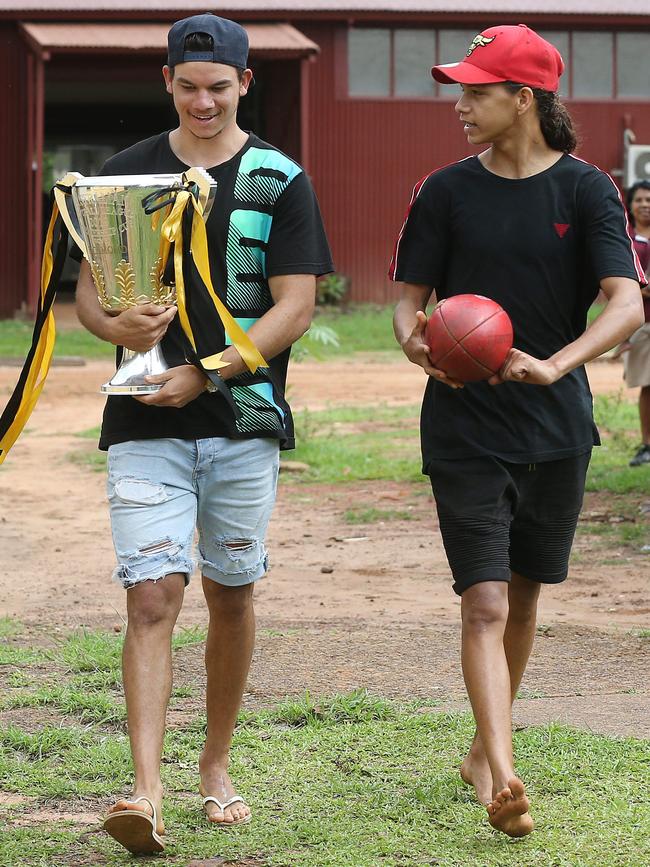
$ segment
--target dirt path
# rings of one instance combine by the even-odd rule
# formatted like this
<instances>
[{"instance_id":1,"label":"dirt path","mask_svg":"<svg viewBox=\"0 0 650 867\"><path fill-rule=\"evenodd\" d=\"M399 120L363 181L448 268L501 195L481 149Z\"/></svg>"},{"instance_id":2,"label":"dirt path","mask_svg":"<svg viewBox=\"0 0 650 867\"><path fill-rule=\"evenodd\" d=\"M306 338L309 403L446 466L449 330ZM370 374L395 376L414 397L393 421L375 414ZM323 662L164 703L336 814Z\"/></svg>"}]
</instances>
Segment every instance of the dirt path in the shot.
<instances>
[{"instance_id":1,"label":"dirt path","mask_svg":"<svg viewBox=\"0 0 650 867\"><path fill-rule=\"evenodd\" d=\"M256 590L260 635L246 703L258 705L288 694L332 692L363 686L384 695L437 697L443 707L456 707L463 694L458 663L458 601L449 588L449 576L426 486L383 482L332 487L282 484L269 538L274 569ZM111 374L111 364L95 362L81 367L54 367L32 420L0 471L0 546L3 568L0 578L0 614L17 618L34 630L50 633L80 626L112 628L125 616L124 592L108 579L114 565L102 475L70 460L70 454L94 445L74 435L100 423L103 400L96 387ZM585 536L580 537L570 582L543 595L539 621L544 624L525 683L528 698L517 703L516 720L526 724L555 718L609 733L647 735L650 703L648 688L648 641L636 634L648 625L650 609L649 557L627 549L612 551L605 564ZM290 396L295 410L353 403L355 393L366 403L418 404L423 384L419 371L397 358L388 362L371 357L325 364L307 362L291 367ZM353 504L410 510L411 519L358 526L346 525L343 512ZM617 393L622 387L621 365L596 363L588 371L594 392ZM206 622L198 580L189 587L180 625ZM17 375L16 368L0 367L0 405L11 391ZM200 678L200 650L188 648L182 669ZM586 508L609 508L612 503L590 497Z\"/></svg>"}]
</instances>

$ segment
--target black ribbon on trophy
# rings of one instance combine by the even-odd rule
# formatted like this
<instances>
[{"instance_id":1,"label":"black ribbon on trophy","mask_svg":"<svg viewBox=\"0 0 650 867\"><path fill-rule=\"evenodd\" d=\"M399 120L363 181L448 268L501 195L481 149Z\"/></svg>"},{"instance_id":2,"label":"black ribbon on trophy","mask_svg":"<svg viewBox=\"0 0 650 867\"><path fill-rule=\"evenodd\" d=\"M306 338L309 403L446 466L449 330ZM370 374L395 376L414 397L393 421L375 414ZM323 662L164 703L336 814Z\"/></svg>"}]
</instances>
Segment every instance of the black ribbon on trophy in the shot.
<instances>
[{"instance_id":1,"label":"black ribbon on trophy","mask_svg":"<svg viewBox=\"0 0 650 867\"><path fill-rule=\"evenodd\" d=\"M214 200L217 185L204 169L193 168L180 175L107 176L88 178L69 172L52 190L52 213L44 248L39 300L31 347L16 386L0 418L0 465L26 424L42 390L50 366L55 338L55 326L52 308L66 256L69 235L74 239L89 263L100 305L109 312L119 312L137 304L150 302L177 306L180 325L187 342L186 360L203 370L239 419L240 415L229 388L217 371L229 364L222 359L224 350L204 357L198 354L187 293L199 290L207 293L228 337L252 374L261 368L268 377L268 364L214 290L210 271L205 223ZM147 383L144 377L168 369L158 345L145 354L123 349L121 364L112 379L101 387L103 393L133 395L157 392L161 386Z\"/></svg>"},{"instance_id":2,"label":"black ribbon on trophy","mask_svg":"<svg viewBox=\"0 0 650 867\"><path fill-rule=\"evenodd\" d=\"M51 217L46 237L41 272L41 284L31 345L15 388L0 418L0 465L24 427L42 391L49 369L54 346L56 331L52 309L67 254L68 240L68 230L60 214L52 192L51 197Z\"/></svg>"}]
</instances>

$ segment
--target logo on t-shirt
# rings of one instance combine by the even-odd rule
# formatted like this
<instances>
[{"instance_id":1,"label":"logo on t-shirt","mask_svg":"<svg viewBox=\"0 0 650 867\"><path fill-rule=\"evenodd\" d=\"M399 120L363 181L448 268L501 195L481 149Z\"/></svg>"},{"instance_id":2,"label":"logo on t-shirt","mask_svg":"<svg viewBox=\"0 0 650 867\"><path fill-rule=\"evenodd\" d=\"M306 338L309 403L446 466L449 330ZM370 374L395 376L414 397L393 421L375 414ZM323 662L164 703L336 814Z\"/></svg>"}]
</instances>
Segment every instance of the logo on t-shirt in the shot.
<instances>
[{"instance_id":1,"label":"logo on t-shirt","mask_svg":"<svg viewBox=\"0 0 650 867\"><path fill-rule=\"evenodd\" d=\"M564 238L567 232L570 227L570 224L554 223L554 227L557 234L559 238Z\"/></svg>"},{"instance_id":2,"label":"logo on t-shirt","mask_svg":"<svg viewBox=\"0 0 650 867\"><path fill-rule=\"evenodd\" d=\"M480 34L473 39L471 44L467 51L466 56L470 56L474 50L478 47L484 47L491 43L497 36L490 37L486 37Z\"/></svg>"}]
</instances>

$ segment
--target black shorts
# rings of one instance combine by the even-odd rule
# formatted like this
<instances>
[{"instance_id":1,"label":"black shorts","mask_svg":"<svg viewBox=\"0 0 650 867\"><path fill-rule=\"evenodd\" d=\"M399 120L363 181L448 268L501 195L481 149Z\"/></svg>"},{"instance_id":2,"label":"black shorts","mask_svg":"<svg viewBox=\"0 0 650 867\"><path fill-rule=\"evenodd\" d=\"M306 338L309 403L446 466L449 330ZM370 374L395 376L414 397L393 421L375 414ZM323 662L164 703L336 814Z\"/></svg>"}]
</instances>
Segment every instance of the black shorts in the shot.
<instances>
[{"instance_id":1,"label":"black shorts","mask_svg":"<svg viewBox=\"0 0 650 867\"><path fill-rule=\"evenodd\" d=\"M429 474L438 512L441 534L454 581L453 589L459 595L476 583L492 580L510 581L512 571L539 583L559 583L566 579L570 552L583 499L586 473L592 453L588 452L578 456L535 464L514 464L490 456L459 460L434 460L429 463Z\"/></svg>"}]
</instances>

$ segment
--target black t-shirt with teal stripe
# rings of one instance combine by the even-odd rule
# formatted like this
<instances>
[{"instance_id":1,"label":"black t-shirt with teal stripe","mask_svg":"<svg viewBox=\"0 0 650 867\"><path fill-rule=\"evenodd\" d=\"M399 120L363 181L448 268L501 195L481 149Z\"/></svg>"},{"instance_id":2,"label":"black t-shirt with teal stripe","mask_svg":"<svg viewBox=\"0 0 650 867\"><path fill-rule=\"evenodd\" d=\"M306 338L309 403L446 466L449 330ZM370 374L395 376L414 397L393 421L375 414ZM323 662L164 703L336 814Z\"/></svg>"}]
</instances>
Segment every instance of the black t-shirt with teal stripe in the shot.
<instances>
[{"instance_id":1,"label":"black t-shirt with teal stripe","mask_svg":"<svg viewBox=\"0 0 650 867\"><path fill-rule=\"evenodd\" d=\"M477 157L470 157L432 173L416 186L391 265L392 279L433 287L438 300L462 293L476 293L495 299L509 314L513 323L515 347L544 360L578 338L586 329L587 313L605 277L643 278L629 236L625 210L612 179L594 166L565 153L550 169L524 179L503 178L488 171ZM421 415L421 434L424 472L432 459L461 459L488 454L516 463L557 460L589 451L599 441L592 414L592 399L584 367L576 368L549 387L509 382L493 387L484 382L469 383L456 391L432 378L428 379Z\"/></svg>"},{"instance_id":2,"label":"black t-shirt with teal stripe","mask_svg":"<svg viewBox=\"0 0 650 867\"><path fill-rule=\"evenodd\" d=\"M326 274L334 269L315 193L302 167L279 151L251 134L243 148L230 160L215 167L206 167L217 184L215 201L206 224L212 281L216 292L245 331L274 305L268 285L268 277L295 274ZM194 439L216 436L232 438L276 437L284 449L295 447L291 412L284 395L290 348L269 361L271 375L244 373L227 381L241 414L238 421L221 395L204 393L183 408L148 406L128 396L109 396L105 408L99 447L105 449L112 444L135 439L166 438ZM100 173L104 175L148 174L182 172L187 168L170 149L168 131L136 144L109 159ZM222 351L229 341L207 292L188 295L198 352L201 357ZM161 343L164 356L170 367L185 363L187 343L176 316Z\"/></svg>"}]
</instances>

